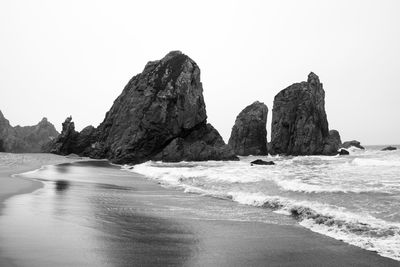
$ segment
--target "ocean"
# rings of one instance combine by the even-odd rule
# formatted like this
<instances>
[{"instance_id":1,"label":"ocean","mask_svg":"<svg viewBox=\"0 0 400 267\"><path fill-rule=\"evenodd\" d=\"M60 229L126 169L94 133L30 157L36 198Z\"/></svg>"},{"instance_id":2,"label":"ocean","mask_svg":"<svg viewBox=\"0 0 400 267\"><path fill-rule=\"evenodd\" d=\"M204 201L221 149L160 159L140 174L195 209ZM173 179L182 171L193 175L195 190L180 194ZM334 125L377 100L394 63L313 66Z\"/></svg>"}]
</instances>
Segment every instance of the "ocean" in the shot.
<instances>
[{"instance_id":1,"label":"ocean","mask_svg":"<svg viewBox=\"0 0 400 267\"><path fill-rule=\"evenodd\" d=\"M239 162L184 162L174 163L148 162L132 167L124 165L123 169L142 174L151 179L157 180L164 186L184 190L185 192L211 196L265 209L293 218L302 226L316 232L368 250L375 251L381 255L400 261L400 151L380 151L384 146L370 146L363 150L351 148L349 156L310 156L288 157L279 156L257 157L241 157ZM258 158L275 161L276 165L270 166L251 165L250 162Z\"/></svg>"}]
</instances>

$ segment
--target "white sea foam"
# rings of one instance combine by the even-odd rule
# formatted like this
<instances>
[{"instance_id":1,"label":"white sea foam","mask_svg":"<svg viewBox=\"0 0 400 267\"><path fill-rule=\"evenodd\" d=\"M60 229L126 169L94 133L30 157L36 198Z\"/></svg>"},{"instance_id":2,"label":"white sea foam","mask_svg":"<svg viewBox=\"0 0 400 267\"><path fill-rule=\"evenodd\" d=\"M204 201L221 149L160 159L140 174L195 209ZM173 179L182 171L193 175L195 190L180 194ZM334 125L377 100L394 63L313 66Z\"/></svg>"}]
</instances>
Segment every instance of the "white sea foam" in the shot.
<instances>
[{"instance_id":1,"label":"white sea foam","mask_svg":"<svg viewBox=\"0 0 400 267\"><path fill-rule=\"evenodd\" d=\"M363 248L376 251L381 255L400 260L400 213L398 209L400 202L400 168L400 154L368 151L356 151L354 155L343 157L309 156L297 157L269 157L265 160L274 160L277 164L273 166L251 166L250 162L257 157L242 157L240 162L186 162L174 163L148 162L134 166L130 171L136 172L157 180L166 186L179 187L186 192L212 196L225 199L230 199L242 204L272 209L274 212L295 217L301 225L315 231Z\"/></svg>"},{"instance_id":2,"label":"white sea foam","mask_svg":"<svg viewBox=\"0 0 400 267\"><path fill-rule=\"evenodd\" d=\"M385 221L366 214L358 214L350 212L343 208L316 202L302 201L297 201L277 196L266 196L261 193L252 193L248 194L241 192L229 192L233 200L243 204L269 208L274 209L276 213L287 215L292 215L298 218L301 225L311 230L368 250L376 251L383 256L395 259L400 261L400 223L389 223Z\"/></svg>"},{"instance_id":3,"label":"white sea foam","mask_svg":"<svg viewBox=\"0 0 400 267\"><path fill-rule=\"evenodd\" d=\"M384 181L380 182L372 181L367 181L363 184L359 184L356 186L353 184L344 182L343 180L342 184L338 184L337 181L332 181L330 187L327 183L323 184L314 184L307 182L305 182L300 179L282 179L278 180L278 179L274 181L285 191L299 192L310 193L354 193L358 194L363 193L371 193L392 194L393 191L398 191L397 185L391 185L392 181ZM386 182L387 185L383 184Z\"/></svg>"},{"instance_id":4,"label":"white sea foam","mask_svg":"<svg viewBox=\"0 0 400 267\"><path fill-rule=\"evenodd\" d=\"M399 160L391 159L380 159L362 158L356 158L350 163L357 166L385 166L389 167L393 166L396 167L400 167L400 158Z\"/></svg>"}]
</instances>

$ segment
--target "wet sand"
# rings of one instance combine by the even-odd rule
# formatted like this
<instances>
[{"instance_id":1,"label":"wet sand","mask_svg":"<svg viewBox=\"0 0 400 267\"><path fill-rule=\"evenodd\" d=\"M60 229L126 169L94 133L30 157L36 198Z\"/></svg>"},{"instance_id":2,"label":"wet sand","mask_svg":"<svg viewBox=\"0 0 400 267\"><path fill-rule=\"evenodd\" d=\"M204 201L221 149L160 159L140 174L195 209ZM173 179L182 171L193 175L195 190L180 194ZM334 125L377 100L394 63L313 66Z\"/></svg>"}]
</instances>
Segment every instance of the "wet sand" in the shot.
<instances>
[{"instance_id":1,"label":"wet sand","mask_svg":"<svg viewBox=\"0 0 400 267\"><path fill-rule=\"evenodd\" d=\"M43 188L31 194L17 196L7 201L6 214L0 220L1 229L11 234L7 237L1 232L2 239L12 247L7 250L7 255L18 266L400 266L399 262L395 261L310 231L297 225L292 219L253 207L240 205L234 202L167 189L139 175L120 171L118 167L106 166L104 162L81 163L63 164L49 169L49 174L42 177L48 179ZM261 221L245 220L261 212ZM26 225L25 218L29 219L29 230ZM4 264L0 261L0 266L13 266ZM32 246L40 246L33 251ZM25 190L33 188L26 185ZM30 202L35 204L29 207Z\"/></svg>"},{"instance_id":2,"label":"wet sand","mask_svg":"<svg viewBox=\"0 0 400 267\"><path fill-rule=\"evenodd\" d=\"M4 201L9 198L15 195L29 193L34 191L44 186L41 182L30 179L26 179L19 177L12 177L12 175L31 171L38 169L44 165L57 164L71 162L78 160L50 154L38 153L23 154L5 153L0 153L0 216L4 205ZM14 266L11 261L3 257L0 250L0 266Z\"/></svg>"}]
</instances>

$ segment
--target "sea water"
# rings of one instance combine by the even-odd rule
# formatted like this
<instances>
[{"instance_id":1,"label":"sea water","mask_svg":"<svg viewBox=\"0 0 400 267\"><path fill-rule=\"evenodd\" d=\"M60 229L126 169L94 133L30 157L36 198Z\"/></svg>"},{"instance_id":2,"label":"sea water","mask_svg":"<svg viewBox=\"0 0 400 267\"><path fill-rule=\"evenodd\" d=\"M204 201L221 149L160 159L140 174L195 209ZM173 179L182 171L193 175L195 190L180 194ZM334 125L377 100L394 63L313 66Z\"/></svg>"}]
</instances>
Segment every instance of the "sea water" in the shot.
<instances>
[{"instance_id":1,"label":"sea water","mask_svg":"<svg viewBox=\"0 0 400 267\"><path fill-rule=\"evenodd\" d=\"M294 218L301 225L311 230L368 250L375 251L384 257L400 260L400 151L381 151L382 147L372 146L362 150L351 147L349 156L310 156L288 157L277 156L259 157L241 157L239 161L180 162L176 163L148 162L133 167L123 166L127 170L142 174L151 179L157 180L165 186L181 189L186 192L212 196L270 210ZM251 166L250 162L258 158L275 161L276 165L268 166L257 165Z\"/></svg>"}]
</instances>

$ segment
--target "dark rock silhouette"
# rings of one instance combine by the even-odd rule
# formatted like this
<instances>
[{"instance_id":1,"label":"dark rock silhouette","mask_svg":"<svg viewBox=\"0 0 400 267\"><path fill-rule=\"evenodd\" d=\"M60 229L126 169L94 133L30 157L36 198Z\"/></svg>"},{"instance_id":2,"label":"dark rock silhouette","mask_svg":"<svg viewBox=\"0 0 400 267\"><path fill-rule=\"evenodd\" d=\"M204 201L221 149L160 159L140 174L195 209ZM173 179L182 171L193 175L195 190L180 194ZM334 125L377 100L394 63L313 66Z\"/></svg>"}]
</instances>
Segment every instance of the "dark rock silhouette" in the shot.
<instances>
[{"instance_id":1,"label":"dark rock silhouette","mask_svg":"<svg viewBox=\"0 0 400 267\"><path fill-rule=\"evenodd\" d=\"M31 126L20 126L18 125L14 127L10 125L9 121L5 117L0 110L0 151L4 152L21 153L28 153L43 152L43 146L44 146L53 139L57 137L59 133L56 130L53 124L52 124L44 117L37 125Z\"/></svg>"},{"instance_id":2,"label":"dark rock silhouette","mask_svg":"<svg viewBox=\"0 0 400 267\"><path fill-rule=\"evenodd\" d=\"M79 133L76 138L74 131L66 131L55 141L53 152L61 154L74 153L99 158L107 158L116 163L138 163L153 159L168 161L193 160L228 160L237 159L232 150L225 145L220 135L211 125L207 124L207 119L199 68L195 62L187 56L178 51L173 51L166 55L163 59L147 63L142 73L135 76L131 79L106 115L104 121L95 129L88 129Z\"/></svg>"},{"instance_id":3,"label":"dark rock silhouette","mask_svg":"<svg viewBox=\"0 0 400 267\"><path fill-rule=\"evenodd\" d=\"M83 155L84 156L90 156L90 154L92 150L92 144L95 144L97 140L97 133L96 128L90 125L90 126L85 127L79 134L76 140L75 146L76 152Z\"/></svg>"},{"instance_id":4,"label":"dark rock silhouette","mask_svg":"<svg viewBox=\"0 0 400 267\"><path fill-rule=\"evenodd\" d=\"M360 143L359 141L353 140L351 141L347 141L343 143L341 147L348 149L349 148L352 146L353 146L360 149L365 149Z\"/></svg>"},{"instance_id":5,"label":"dark rock silhouette","mask_svg":"<svg viewBox=\"0 0 400 267\"><path fill-rule=\"evenodd\" d=\"M50 148L50 152L58 154L67 155L72 153L76 153L77 149L76 150L76 145L79 134L79 133L75 131L75 126L71 116L70 115L62 124L62 132L52 144Z\"/></svg>"},{"instance_id":6,"label":"dark rock silhouette","mask_svg":"<svg viewBox=\"0 0 400 267\"><path fill-rule=\"evenodd\" d=\"M340 154L338 155L349 155L350 154L348 150L344 149L340 149L338 153Z\"/></svg>"},{"instance_id":7,"label":"dark rock silhouette","mask_svg":"<svg viewBox=\"0 0 400 267\"><path fill-rule=\"evenodd\" d=\"M162 151L152 158L154 160L160 160L169 162L188 161L211 160L219 160L222 158L228 160L237 160L237 157L233 154L231 149L227 146L225 144L222 138L211 124L202 125L197 129L193 130L186 138L176 138L165 147Z\"/></svg>"},{"instance_id":8,"label":"dark rock silhouette","mask_svg":"<svg viewBox=\"0 0 400 267\"><path fill-rule=\"evenodd\" d=\"M336 130L331 130L329 131L329 135L325 140L324 149L322 154L325 155L334 155L338 154L338 149L342 144L340 135L338 131Z\"/></svg>"},{"instance_id":9,"label":"dark rock silhouette","mask_svg":"<svg viewBox=\"0 0 400 267\"><path fill-rule=\"evenodd\" d=\"M390 151L397 150L397 148L392 146L389 146L384 148L383 147L382 151Z\"/></svg>"},{"instance_id":10,"label":"dark rock silhouette","mask_svg":"<svg viewBox=\"0 0 400 267\"><path fill-rule=\"evenodd\" d=\"M329 135L328 123L325 108L325 92L322 85L317 75L311 72L308 76L307 82L296 83L288 87L277 94L274 99L273 113L272 118L271 147L270 154L301 155L330 155L337 154L338 146L337 147L338 140L336 134Z\"/></svg>"},{"instance_id":11,"label":"dark rock silhouette","mask_svg":"<svg viewBox=\"0 0 400 267\"><path fill-rule=\"evenodd\" d=\"M256 159L258 160L255 160L251 162L250 161L251 166L256 165L274 165L276 164L272 161L265 161L260 159Z\"/></svg>"},{"instance_id":12,"label":"dark rock silhouette","mask_svg":"<svg viewBox=\"0 0 400 267\"><path fill-rule=\"evenodd\" d=\"M0 152L5 152L4 143L4 141L0 139Z\"/></svg>"},{"instance_id":13,"label":"dark rock silhouette","mask_svg":"<svg viewBox=\"0 0 400 267\"><path fill-rule=\"evenodd\" d=\"M266 124L267 120L268 110L267 106L263 103L256 101L242 110L236 118L235 123L232 129L230 138L228 144L233 150L237 155L245 156L252 155L268 155L267 144L267 137Z\"/></svg>"}]
</instances>

